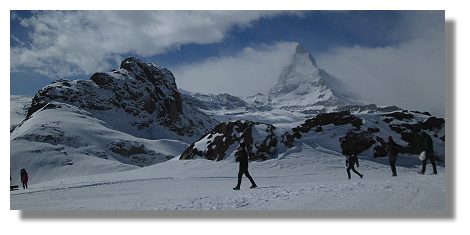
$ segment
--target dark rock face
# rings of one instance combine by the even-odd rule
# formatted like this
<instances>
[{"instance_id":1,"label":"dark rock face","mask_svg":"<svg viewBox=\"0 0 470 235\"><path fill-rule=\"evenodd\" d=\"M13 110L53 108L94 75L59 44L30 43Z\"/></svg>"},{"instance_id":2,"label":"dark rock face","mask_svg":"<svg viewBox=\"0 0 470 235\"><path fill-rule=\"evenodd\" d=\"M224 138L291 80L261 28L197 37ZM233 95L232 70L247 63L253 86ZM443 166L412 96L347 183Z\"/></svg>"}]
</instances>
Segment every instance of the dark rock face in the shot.
<instances>
[{"instance_id":1,"label":"dark rock face","mask_svg":"<svg viewBox=\"0 0 470 235\"><path fill-rule=\"evenodd\" d=\"M351 115L351 112L347 111L341 111L343 112L324 113L320 114L315 117L311 119L306 120L304 124L301 125L301 130L302 132L306 132L312 129L313 127L318 126L323 126L331 124L338 126L339 125L352 124L354 127L359 128L362 124L362 120L359 118L353 115Z\"/></svg>"},{"instance_id":2,"label":"dark rock face","mask_svg":"<svg viewBox=\"0 0 470 235\"><path fill-rule=\"evenodd\" d=\"M132 141L128 141L124 142L123 141L119 142L113 142L107 145L107 149L113 153L117 154L121 159L119 161L142 167L162 162L173 158L173 156L165 156L160 153L156 153L155 151L147 149L144 145L138 142Z\"/></svg>"},{"instance_id":3,"label":"dark rock face","mask_svg":"<svg viewBox=\"0 0 470 235\"><path fill-rule=\"evenodd\" d=\"M29 111L28 116L36 111L52 100L58 100L91 110L100 110L123 109L129 114L134 116L152 114L156 111L158 116L170 120L176 120L182 112L182 100L181 96L177 91L175 80L171 72L163 68L156 67L156 65L143 62L135 58L131 57L126 59L122 62L120 70L115 70L111 73L95 73L90 79L90 81L78 80L74 81L64 80L59 80L44 88L33 98L33 104ZM145 114L141 114L143 110Z\"/></svg>"},{"instance_id":4,"label":"dark rock face","mask_svg":"<svg viewBox=\"0 0 470 235\"><path fill-rule=\"evenodd\" d=\"M419 121L415 123L413 114L407 111L396 112L383 114L385 123L389 123L390 130L400 134L400 139L408 143L404 146L398 144L398 152L401 154L408 154L415 155L420 153L423 148L423 140L419 133L422 131L437 132L439 129L444 128L445 123L445 119L431 116L423 122ZM368 130L359 132L350 132L344 137L340 139L342 149L346 152L357 154L368 149L375 144L373 148L373 157L383 157L387 156L386 148L387 142L375 132L381 132L377 129L376 131L369 129ZM445 141L445 136L443 136L438 140ZM435 139L439 137L437 134L434 134Z\"/></svg>"},{"instance_id":5,"label":"dark rock face","mask_svg":"<svg viewBox=\"0 0 470 235\"><path fill-rule=\"evenodd\" d=\"M422 151L423 147L423 140L419 133L422 131L428 131L432 132L440 129L445 127L445 119L432 116L428 113L424 114L431 116L423 122L419 122L401 123L397 124L391 123L395 120L401 120L399 121L408 120L412 120L414 116L410 113L405 112L407 111L403 111L383 115L388 118L383 121L391 124L389 124L390 129L397 133L401 135L401 139L407 142L409 144L405 146L399 146L399 153L406 154L418 154ZM381 147L377 147L377 154L374 154L375 157L381 157L386 155L385 150L385 143ZM445 141L445 136L441 136L439 140ZM436 133L433 137L439 138Z\"/></svg>"},{"instance_id":6,"label":"dark rock face","mask_svg":"<svg viewBox=\"0 0 470 235\"><path fill-rule=\"evenodd\" d=\"M296 141L302 142L304 137L309 138L322 135L329 131L340 129L341 135L327 134L332 141L337 142L343 155L354 154L360 154L371 149L374 157L383 157L387 156L386 148L388 135L397 135L392 132L399 134L401 143L406 142L405 146L399 145L399 153L412 155L420 153L423 147L423 141L419 133L424 130L432 134L439 141L445 141L445 135L439 138L438 134L445 124L444 119L431 116L424 120L422 115L419 122L412 113L405 111L369 115L371 119L367 121L347 111L340 112L323 113L305 121L300 125L280 135L275 126L245 121L228 122L220 124L211 132L190 146L183 154L180 159L190 159L196 156L200 156L212 160L222 160L230 151L230 147L235 147L241 142L245 143L249 152L251 160L264 160L275 157L282 145L288 148L294 147ZM256 129L262 126L265 133L261 139L257 136Z\"/></svg>"},{"instance_id":7,"label":"dark rock face","mask_svg":"<svg viewBox=\"0 0 470 235\"><path fill-rule=\"evenodd\" d=\"M319 132L323 132L323 126L332 124L336 126L350 124L358 130L362 124L362 120L359 118L353 115L348 111L340 111L342 112L324 113L320 114L312 118L307 120L302 124L298 127L292 128L292 134L287 133L284 137L285 139L286 146L291 147L293 146L293 141L296 139L301 139L303 133L307 133L311 131Z\"/></svg>"},{"instance_id":8,"label":"dark rock face","mask_svg":"<svg viewBox=\"0 0 470 235\"><path fill-rule=\"evenodd\" d=\"M223 123L218 125L208 134L204 136L185 150L179 159L191 159L197 156L205 157L210 160L215 160L219 161L225 158L230 147L235 147L242 142L246 144L250 160L266 160L277 155L281 144L289 148L293 147L296 139L302 139L302 133L307 133L311 131L322 132L322 127L331 124L337 126L351 124L354 129L358 129L362 124L362 119L353 115L347 110L342 112L321 114L311 119L306 120L303 124L297 127L293 128L291 132L286 132L280 135L276 133L276 126L248 121L239 121ZM354 145L359 143L355 140Z\"/></svg>"},{"instance_id":9,"label":"dark rock face","mask_svg":"<svg viewBox=\"0 0 470 235\"><path fill-rule=\"evenodd\" d=\"M163 126L179 135L190 136L204 134L196 129L201 128L205 132L214 126L210 124L215 121L187 105L186 110L182 96L178 91L173 74L168 70L151 63L147 63L133 57L123 60L120 69L105 73L96 73L88 80L59 80L45 87L37 93L28 112L28 118L35 112L43 108L52 101L67 103L90 111L109 111L124 112L135 120L128 125L134 126L137 130L144 130L155 124Z\"/></svg>"},{"instance_id":10,"label":"dark rock face","mask_svg":"<svg viewBox=\"0 0 470 235\"><path fill-rule=\"evenodd\" d=\"M250 160L265 160L274 156L277 152L277 145L279 142L279 138L275 133L276 128L272 125L240 120L239 121L222 123L215 127L211 132L207 134L187 148L180 157L180 159L191 159L197 156L204 157L210 160L214 160L219 161L225 158L230 147L234 149L241 143L245 144L248 152Z\"/></svg>"},{"instance_id":11,"label":"dark rock face","mask_svg":"<svg viewBox=\"0 0 470 235\"><path fill-rule=\"evenodd\" d=\"M346 155L359 154L368 149L374 144L376 143L371 132L367 131L362 131L358 132L354 131L349 131L346 136L340 138L339 140L343 155Z\"/></svg>"},{"instance_id":12,"label":"dark rock face","mask_svg":"<svg viewBox=\"0 0 470 235\"><path fill-rule=\"evenodd\" d=\"M339 138L340 146L342 150L343 154L358 154L370 148L376 142L373 137L373 133L378 132L378 129L369 129L362 131L361 127L363 124L363 120L354 115L352 115L350 111L340 111L342 112L324 113L320 114L315 117L311 119L306 120L299 128L294 128L294 133L298 131L303 133L307 133L311 131L319 132L323 132L323 126L329 125L333 125L338 126L350 124L354 128L349 131L346 136ZM299 132L296 136L302 136Z\"/></svg>"}]
</instances>

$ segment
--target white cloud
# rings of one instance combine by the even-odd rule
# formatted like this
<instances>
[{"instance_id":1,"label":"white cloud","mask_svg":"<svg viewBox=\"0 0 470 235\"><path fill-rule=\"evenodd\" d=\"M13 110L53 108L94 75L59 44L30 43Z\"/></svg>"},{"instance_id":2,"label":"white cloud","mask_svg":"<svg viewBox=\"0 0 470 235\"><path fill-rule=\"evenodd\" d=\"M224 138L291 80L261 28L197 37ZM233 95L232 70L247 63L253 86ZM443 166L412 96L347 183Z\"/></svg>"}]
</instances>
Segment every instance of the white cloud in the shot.
<instances>
[{"instance_id":1,"label":"white cloud","mask_svg":"<svg viewBox=\"0 0 470 235\"><path fill-rule=\"evenodd\" d=\"M69 11L49 12L41 11L29 19L23 19L22 24L33 29L30 37L31 43L26 47L18 47L10 48L10 71L19 71L26 67L38 73L53 77L63 77L109 70L122 60L121 55L130 54L146 57L176 49L181 45L194 43L199 44L207 44L219 42L232 30L243 29L262 17L269 17L281 13L268 11ZM398 45L378 48L368 48L357 46L351 48L341 47L332 48L329 52L314 55L319 67L343 80L364 97L383 105L396 105L408 109L431 110L444 110L445 77L444 54L444 12L415 11L402 14L402 27L397 27L391 32L387 32L389 37L401 37L409 40ZM295 43L279 43L271 46L266 45L255 48L246 48L236 55L207 59L203 61L170 69L174 72L179 88L206 93L230 93L236 95L250 95L260 92L266 93L276 83L281 70L289 62ZM26 43L26 39L15 37L14 40ZM18 15L13 15L14 19L18 19Z\"/></svg>"},{"instance_id":2,"label":"white cloud","mask_svg":"<svg viewBox=\"0 0 470 235\"><path fill-rule=\"evenodd\" d=\"M42 11L27 19L22 19L22 25L33 29L30 35L31 44L27 47L18 47L10 49L11 67L11 72L26 67L33 68L39 73L49 76L70 76L84 73L88 74L98 71L105 71L111 67L110 63L120 59L119 55L129 53L144 57L150 56L168 51L176 48L180 45L193 43L204 44L219 42L231 30L235 27L249 27L252 22L262 17L268 17L281 13L273 11L156 11Z\"/></svg>"},{"instance_id":3,"label":"white cloud","mask_svg":"<svg viewBox=\"0 0 470 235\"><path fill-rule=\"evenodd\" d=\"M445 94L445 40L444 29L439 27L444 25L443 18L438 27L432 27L424 32L422 27L420 32L413 40L391 47L368 48L357 46L351 48L341 47L334 48L330 52L317 55L316 58L319 66L347 83L351 88L359 93L364 97L383 105L395 105L407 109L425 111L444 116Z\"/></svg>"},{"instance_id":4,"label":"white cloud","mask_svg":"<svg viewBox=\"0 0 470 235\"><path fill-rule=\"evenodd\" d=\"M253 95L259 92L266 93L277 83L280 74L283 68L290 62L291 58L295 51L296 43L288 42L283 42L272 45L260 45L260 47L255 49L249 47L245 48L239 53L233 56L214 58L210 58L198 63L184 65L176 68L171 68L174 74L179 88L195 92L218 94L227 93L234 95Z\"/></svg>"}]
</instances>

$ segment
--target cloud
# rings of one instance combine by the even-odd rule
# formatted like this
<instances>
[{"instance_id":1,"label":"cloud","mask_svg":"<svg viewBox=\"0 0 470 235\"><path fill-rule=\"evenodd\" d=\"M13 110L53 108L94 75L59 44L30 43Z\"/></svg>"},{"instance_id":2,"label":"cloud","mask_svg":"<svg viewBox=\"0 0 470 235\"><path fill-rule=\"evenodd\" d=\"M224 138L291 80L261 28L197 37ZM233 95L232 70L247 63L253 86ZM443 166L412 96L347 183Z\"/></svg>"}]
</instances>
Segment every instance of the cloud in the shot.
<instances>
[{"instance_id":1,"label":"cloud","mask_svg":"<svg viewBox=\"0 0 470 235\"><path fill-rule=\"evenodd\" d=\"M19 46L10 48L11 71L16 71L25 68L32 68L35 72L52 77L64 77L82 74L88 74L98 71L106 71L123 58L119 57L124 54L134 54L143 58L173 50L184 44L206 44L220 42L230 30L239 29L250 27L253 22L263 17L269 17L286 12L268 11L40 11L35 13L29 18L22 18L13 12L10 20L21 20L21 26L30 29L28 46ZM14 35L15 29L12 30L13 39L20 40Z\"/></svg>"},{"instance_id":2,"label":"cloud","mask_svg":"<svg viewBox=\"0 0 470 235\"><path fill-rule=\"evenodd\" d=\"M282 70L290 61L294 53L297 43L289 42L279 42L272 45L261 44L255 48L247 47L237 54L233 56L220 57L207 59L201 62L184 65L172 69L177 81L178 87L187 90L195 92L216 94L227 93L234 95L253 95L259 92L266 94L277 82Z\"/></svg>"},{"instance_id":3,"label":"cloud","mask_svg":"<svg viewBox=\"0 0 470 235\"><path fill-rule=\"evenodd\" d=\"M329 52L318 54L316 58L319 66L347 83L351 88L359 93L364 97L383 105L395 105L407 109L425 111L429 111L434 114L443 116L445 111L445 48L444 19L438 17L436 23L436 17L429 17L429 21L412 14L406 22L412 22L407 29L410 39L395 46L372 48L360 47L362 46L332 48Z\"/></svg>"}]
</instances>

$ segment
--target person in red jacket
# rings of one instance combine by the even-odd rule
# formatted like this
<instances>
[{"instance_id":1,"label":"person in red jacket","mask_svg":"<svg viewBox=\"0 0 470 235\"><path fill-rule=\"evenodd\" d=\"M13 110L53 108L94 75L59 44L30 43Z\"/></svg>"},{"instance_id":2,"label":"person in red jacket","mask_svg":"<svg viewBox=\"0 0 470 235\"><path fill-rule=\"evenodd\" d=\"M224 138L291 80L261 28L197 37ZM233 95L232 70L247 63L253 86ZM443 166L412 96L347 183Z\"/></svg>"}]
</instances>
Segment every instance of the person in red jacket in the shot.
<instances>
[{"instance_id":1,"label":"person in red jacket","mask_svg":"<svg viewBox=\"0 0 470 235\"><path fill-rule=\"evenodd\" d=\"M20 173L21 177L21 181L24 189L27 189L28 178L28 174L24 168L22 169L21 169Z\"/></svg>"}]
</instances>

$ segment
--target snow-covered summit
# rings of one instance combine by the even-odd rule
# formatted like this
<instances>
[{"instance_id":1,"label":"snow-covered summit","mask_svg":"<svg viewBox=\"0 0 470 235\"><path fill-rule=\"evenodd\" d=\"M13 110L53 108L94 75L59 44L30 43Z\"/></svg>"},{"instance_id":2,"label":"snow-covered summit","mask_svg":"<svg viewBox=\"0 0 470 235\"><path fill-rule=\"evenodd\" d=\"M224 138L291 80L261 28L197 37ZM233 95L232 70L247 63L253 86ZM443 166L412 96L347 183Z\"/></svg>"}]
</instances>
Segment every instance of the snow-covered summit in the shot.
<instances>
[{"instance_id":1,"label":"snow-covered summit","mask_svg":"<svg viewBox=\"0 0 470 235\"><path fill-rule=\"evenodd\" d=\"M355 93L342 81L329 74L325 70L318 68L314 57L299 43L289 65L284 68L281 73L277 84L271 88L269 95L271 98L273 106L292 110L307 109L322 109L326 108L326 111L330 111L334 108L347 105L363 105L367 101Z\"/></svg>"},{"instance_id":2,"label":"snow-covered summit","mask_svg":"<svg viewBox=\"0 0 470 235\"><path fill-rule=\"evenodd\" d=\"M387 108L389 107L380 107L373 105L371 101L365 99L355 92L350 89L347 84L322 69L318 68L316 61L306 48L298 43L293 52L290 63L284 68L279 76L278 82L273 86L267 94L258 93L252 96L238 97L227 94L223 94L215 95L211 94L205 95L197 93L184 92L184 94L199 108L214 115L218 116L219 120L224 118L217 114L222 111L223 116L230 115L248 117L244 114L255 113L264 113L267 111L286 111L293 114L302 116L322 113L348 110L352 112L362 111L375 112L379 109ZM397 107L393 107L393 112L400 109ZM253 122L258 120L251 119Z\"/></svg>"},{"instance_id":3,"label":"snow-covered summit","mask_svg":"<svg viewBox=\"0 0 470 235\"><path fill-rule=\"evenodd\" d=\"M317 67L316 62L313 57L302 45L298 44L295 53L292 57L291 63L283 69L280 75L278 83L270 90L269 94L274 95L278 95L285 94L293 92L299 93L298 89L304 84L309 84L313 85L321 79L319 75L320 70Z\"/></svg>"}]
</instances>

